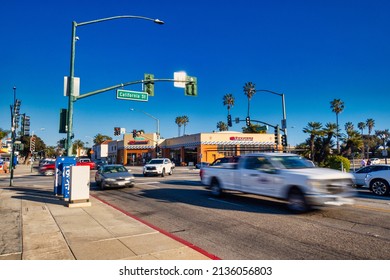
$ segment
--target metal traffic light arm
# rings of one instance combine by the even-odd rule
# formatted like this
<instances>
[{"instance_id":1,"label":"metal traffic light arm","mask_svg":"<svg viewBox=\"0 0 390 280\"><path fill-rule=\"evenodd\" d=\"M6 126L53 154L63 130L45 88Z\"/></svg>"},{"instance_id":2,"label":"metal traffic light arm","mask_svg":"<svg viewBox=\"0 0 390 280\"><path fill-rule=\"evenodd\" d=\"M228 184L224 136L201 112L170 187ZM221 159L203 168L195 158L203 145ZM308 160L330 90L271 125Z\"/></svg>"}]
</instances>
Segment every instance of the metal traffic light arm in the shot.
<instances>
[{"instance_id":1,"label":"metal traffic light arm","mask_svg":"<svg viewBox=\"0 0 390 280\"><path fill-rule=\"evenodd\" d=\"M267 125L271 127L275 128L277 127L268 123L256 120L252 120L252 119L249 121L254 122L261 123ZM246 122L246 120L240 120L239 118L239 122ZM236 121L237 123L237 120Z\"/></svg>"},{"instance_id":2,"label":"metal traffic light arm","mask_svg":"<svg viewBox=\"0 0 390 280\"><path fill-rule=\"evenodd\" d=\"M101 93L117 89L127 86L137 84L144 84L150 82L182 82L181 80L169 79L165 79L161 78L163 79L158 79L142 80L134 81L123 83L105 88L90 92L78 96L74 96L74 101L98 94Z\"/></svg>"}]
</instances>

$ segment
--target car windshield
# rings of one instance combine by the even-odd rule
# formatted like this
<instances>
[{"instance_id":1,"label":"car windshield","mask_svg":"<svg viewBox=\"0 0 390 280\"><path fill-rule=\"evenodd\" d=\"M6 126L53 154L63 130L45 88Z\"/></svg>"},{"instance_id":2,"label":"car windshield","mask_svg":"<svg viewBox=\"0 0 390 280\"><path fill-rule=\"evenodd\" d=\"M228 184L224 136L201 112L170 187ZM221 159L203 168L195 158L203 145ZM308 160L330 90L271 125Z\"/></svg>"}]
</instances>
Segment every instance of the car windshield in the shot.
<instances>
[{"instance_id":1,"label":"car windshield","mask_svg":"<svg viewBox=\"0 0 390 280\"><path fill-rule=\"evenodd\" d=\"M105 166L103 169L103 173L112 173L123 172L127 172L128 170L123 166Z\"/></svg>"},{"instance_id":2,"label":"car windshield","mask_svg":"<svg viewBox=\"0 0 390 280\"><path fill-rule=\"evenodd\" d=\"M271 162L278 168L285 169L294 169L309 168L313 168L314 166L310 161L302 157L298 156L274 156L270 158Z\"/></svg>"},{"instance_id":3,"label":"car windshield","mask_svg":"<svg viewBox=\"0 0 390 280\"><path fill-rule=\"evenodd\" d=\"M150 161L149 164L163 164L163 159L154 159Z\"/></svg>"}]
</instances>

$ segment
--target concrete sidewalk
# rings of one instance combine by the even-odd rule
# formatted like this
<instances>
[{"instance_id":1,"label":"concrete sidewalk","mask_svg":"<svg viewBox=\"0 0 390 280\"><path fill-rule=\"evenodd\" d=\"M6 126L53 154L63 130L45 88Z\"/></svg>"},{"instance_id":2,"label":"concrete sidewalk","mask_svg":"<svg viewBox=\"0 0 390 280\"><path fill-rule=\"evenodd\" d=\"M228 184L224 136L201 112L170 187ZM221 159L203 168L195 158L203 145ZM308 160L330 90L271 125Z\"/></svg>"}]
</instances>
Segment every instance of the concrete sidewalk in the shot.
<instances>
[{"instance_id":1,"label":"concrete sidewalk","mask_svg":"<svg viewBox=\"0 0 390 280\"><path fill-rule=\"evenodd\" d=\"M54 196L52 188L38 185L22 186L15 179L13 186L9 188L9 174L0 174L0 260L122 260L126 259L143 260L205 260L218 258L187 242L132 217L125 212L115 208L91 196L90 197L91 206L83 207L68 207L68 203ZM14 177L32 175L30 167L19 165L14 171Z\"/></svg>"}]
</instances>

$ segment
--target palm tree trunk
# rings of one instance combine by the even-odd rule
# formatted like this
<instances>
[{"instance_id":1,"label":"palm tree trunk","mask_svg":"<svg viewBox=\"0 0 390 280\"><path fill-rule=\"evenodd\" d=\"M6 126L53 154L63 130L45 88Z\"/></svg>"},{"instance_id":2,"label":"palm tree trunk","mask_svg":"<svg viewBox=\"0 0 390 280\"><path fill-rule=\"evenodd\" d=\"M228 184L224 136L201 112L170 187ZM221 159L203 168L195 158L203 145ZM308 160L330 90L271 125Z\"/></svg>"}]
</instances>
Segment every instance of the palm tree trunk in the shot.
<instances>
[{"instance_id":1,"label":"palm tree trunk","mask_svg":"<svg viewBox=\"0 0 390 280\"><path fill-rule=\"evenodd\" d=\"M339 126L338 117L338 113L336 113L336 120L337 132L336 136L337 146L337 150L338 154L340 154L340 150L339 139Z\"/></svg>"}]
</instances>

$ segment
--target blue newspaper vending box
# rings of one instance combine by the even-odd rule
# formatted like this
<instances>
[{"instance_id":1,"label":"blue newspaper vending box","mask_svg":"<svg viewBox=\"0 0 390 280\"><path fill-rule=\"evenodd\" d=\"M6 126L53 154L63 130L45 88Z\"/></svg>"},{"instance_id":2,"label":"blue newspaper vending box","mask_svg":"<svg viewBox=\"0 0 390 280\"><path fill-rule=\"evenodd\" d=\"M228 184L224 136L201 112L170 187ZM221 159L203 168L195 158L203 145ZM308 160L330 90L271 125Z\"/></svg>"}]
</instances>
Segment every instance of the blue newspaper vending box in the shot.
<instances>
[{"instance_id":1,"label":"blue newspaper vending box","mask_svg":"<svg viewBox=\"0 0 390 280\"><path fill-rule=\"evenodd\" d=\"M64 199L68 199L70 195L70 167L76 165L76 158L74 157L60 157L56 159L55 166L56 170L55 175L54 190L54 194L59 196L63 196Z\"/></svg>"}]
</instances>

